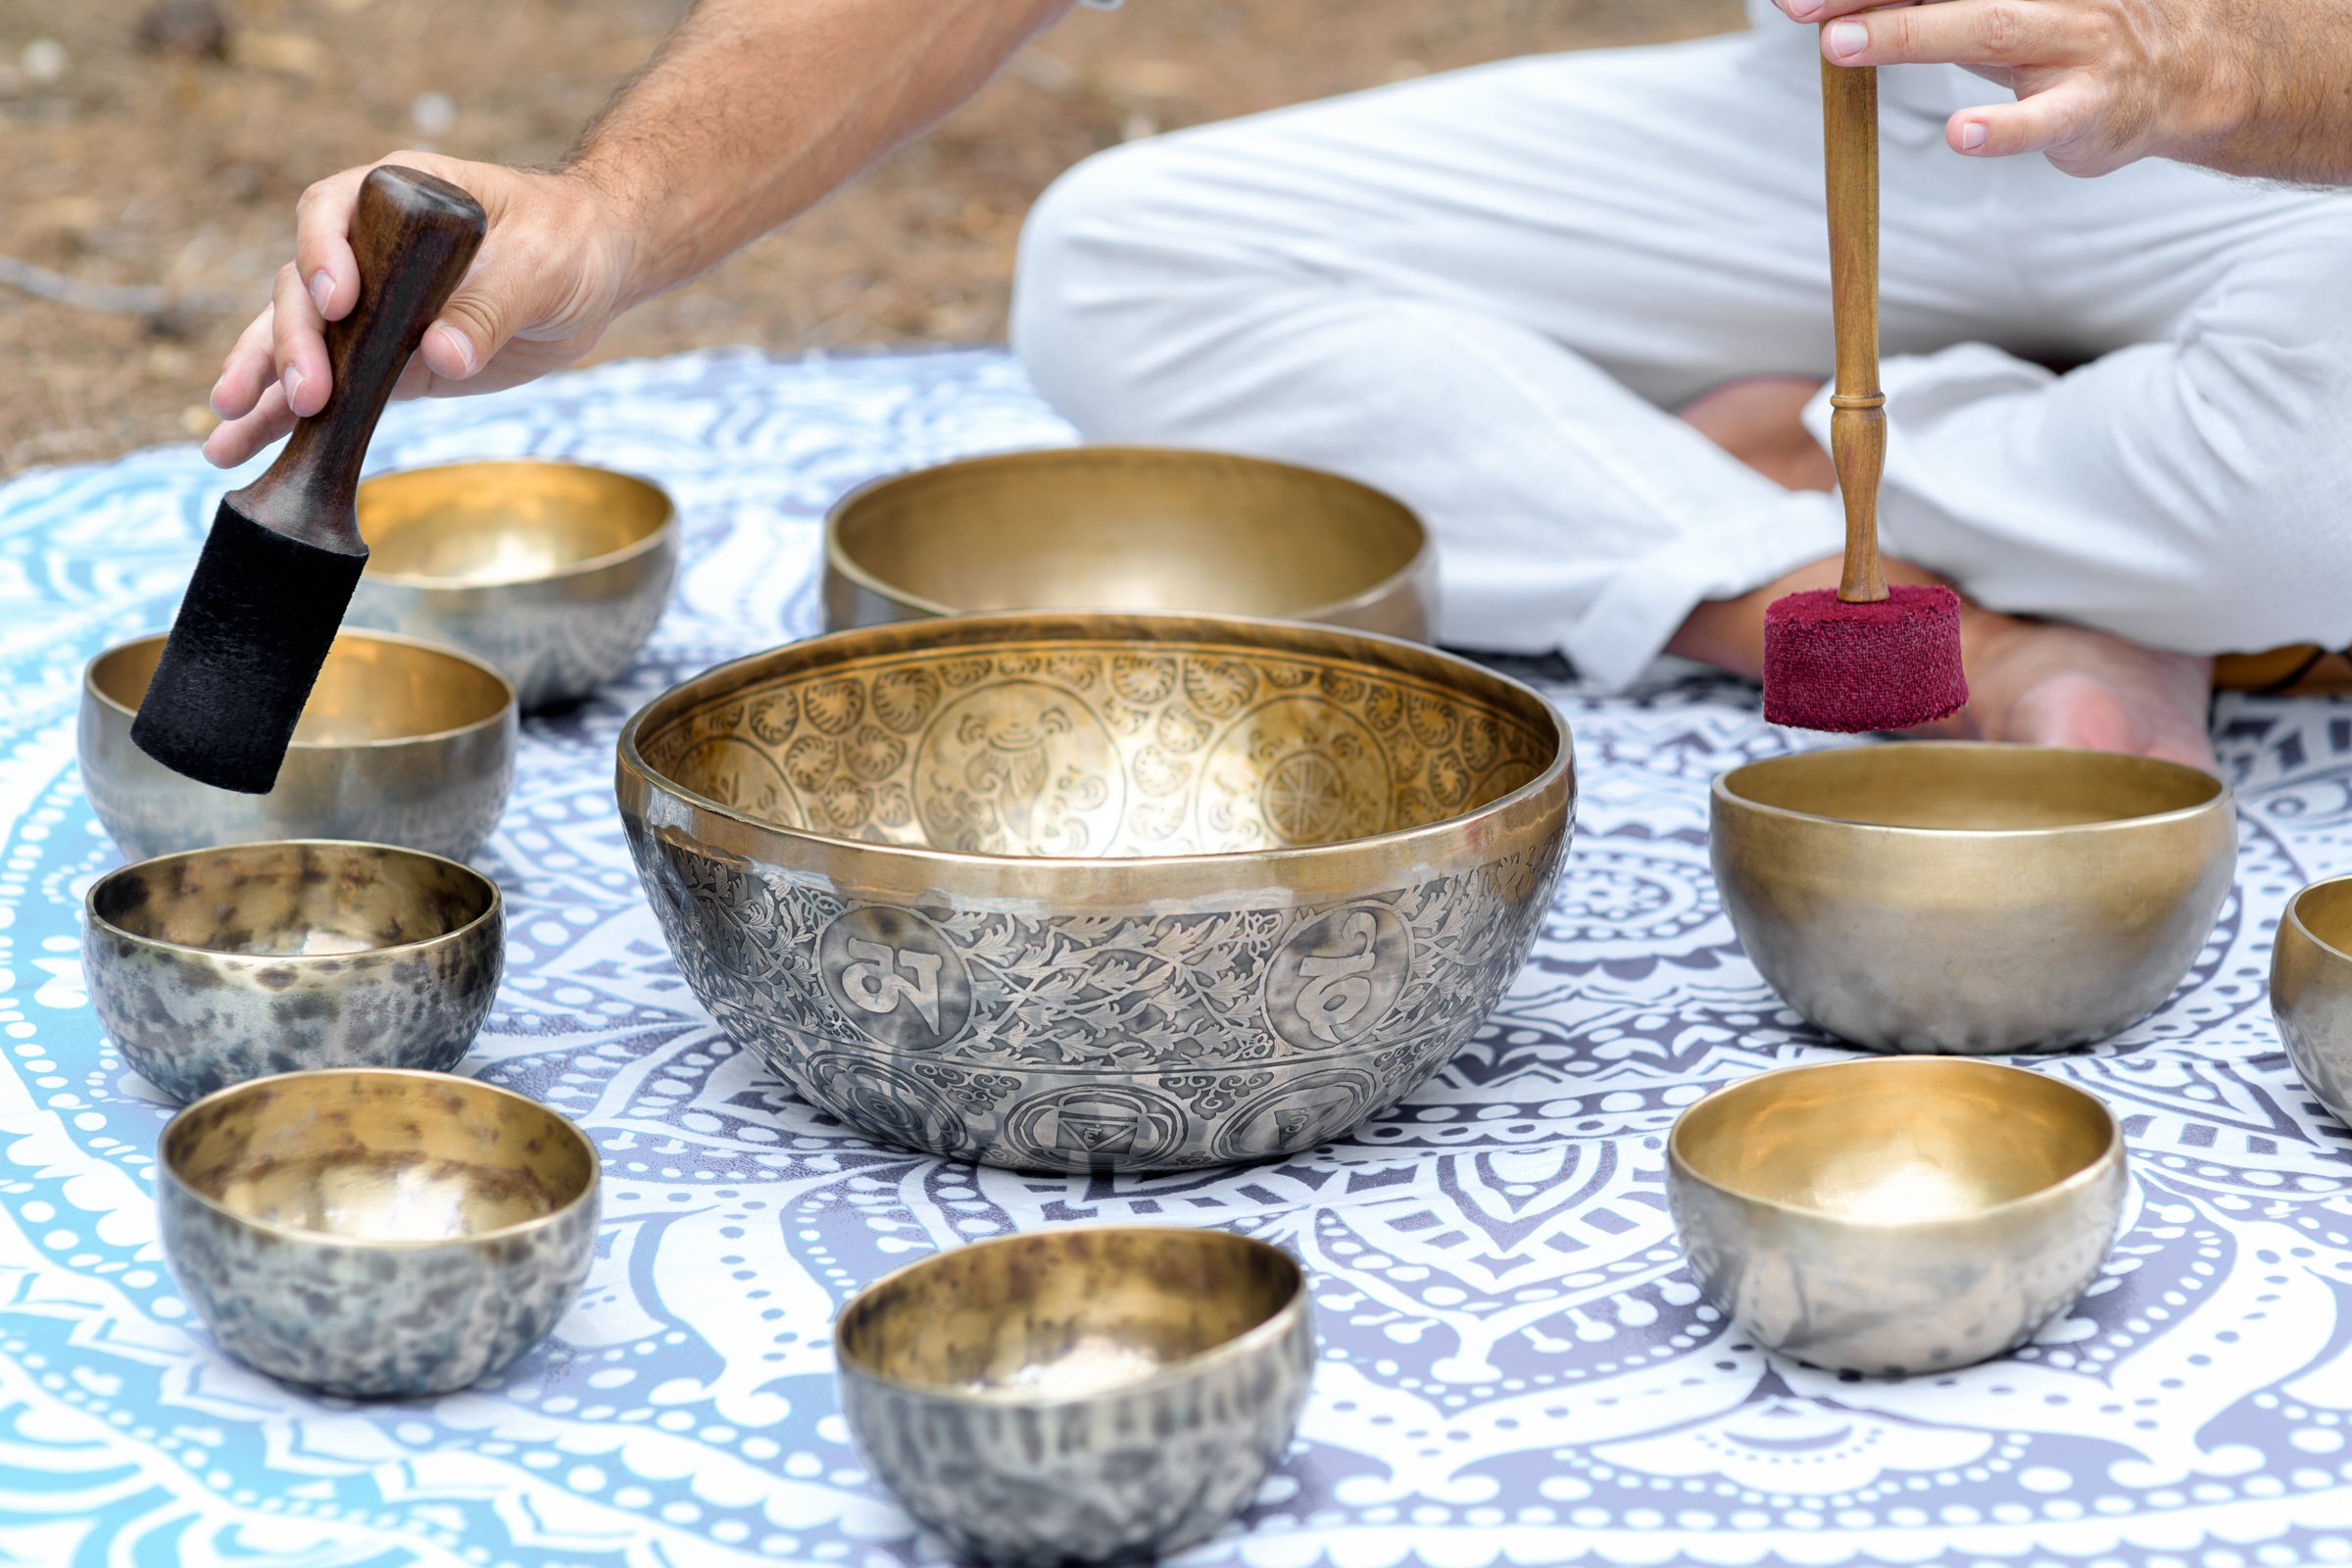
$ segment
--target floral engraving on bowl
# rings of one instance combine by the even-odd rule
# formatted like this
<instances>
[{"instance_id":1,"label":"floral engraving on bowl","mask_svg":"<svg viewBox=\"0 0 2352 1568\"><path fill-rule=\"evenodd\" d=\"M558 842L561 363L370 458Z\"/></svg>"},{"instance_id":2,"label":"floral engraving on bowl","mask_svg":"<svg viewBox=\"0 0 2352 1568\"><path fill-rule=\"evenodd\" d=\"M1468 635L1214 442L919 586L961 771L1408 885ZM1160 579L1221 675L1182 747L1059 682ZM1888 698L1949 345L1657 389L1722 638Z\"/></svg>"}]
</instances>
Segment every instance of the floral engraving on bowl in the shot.
<instances>
[{"instance_id":1,"label":"floral engraving on bowl","mask_svg":"<svg viewBox=\"0 0 2352 1568\"><path fill-rule=\"evenodd\" d=\"M1342 1137L1417 1087L1472 1036L1523 962L1565 845L1560 839L1492 865L1335 906L1200 913L1046 916L999 909L851 905L822 879L719 859L631 823L639 868L687 980L718 1021L808 1100L870 1135L903 1145L1030 1169L1160 1168L1287 1154Z\"/></svg>"}]
</instances>

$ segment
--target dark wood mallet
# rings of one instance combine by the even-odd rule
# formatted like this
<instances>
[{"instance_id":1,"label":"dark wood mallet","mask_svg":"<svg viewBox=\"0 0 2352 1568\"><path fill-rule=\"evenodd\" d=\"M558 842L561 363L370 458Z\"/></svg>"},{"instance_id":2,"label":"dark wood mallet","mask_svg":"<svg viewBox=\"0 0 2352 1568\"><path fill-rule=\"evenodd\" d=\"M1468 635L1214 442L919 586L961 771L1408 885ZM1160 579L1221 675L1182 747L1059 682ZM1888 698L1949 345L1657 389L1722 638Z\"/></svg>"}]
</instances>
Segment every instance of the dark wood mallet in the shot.
<instances>
[{"instance_id":1,"label":"dark wood mallet","mask_svg":"<svg viewBox=\"0 0 2352 1568\"><path fill-rule=\"evenodd\" d=\"M1772 722L1808 729L1850 733L1907 728L1951 715L1969 701L1962 662L1958 596L1940 585L1886 586L1877 545L1877 503L1886 447L1886 400L1878 385L1878 93L1875 68L1839 68L1825 61L1822 68L1833 306L1837 344L1837 381L1832 400L1832 448L1847 521L1841 586L1791 594L1766 609L1763 672L1764 715Z\"/></svg>"},{"instance_id":2,"label":"dark wood mallet","mask_svg":"<svg viewBox=\"0 0 2352 1568\"><path fill-rule=\"evenodd\" d=\"M130 732L135 744L165 765L208 785L255 795L271 790L299 718L368 560L356 517L356 491L367 448L397 379L480 244L487 223L482 208L458 186L416 171L386 165L370 172L360 192L350 236L360 270L360 300L325 335L333 385L320 412L298 422L275 463L257 481L223 498Z\"/></svg>"}]
</instances>

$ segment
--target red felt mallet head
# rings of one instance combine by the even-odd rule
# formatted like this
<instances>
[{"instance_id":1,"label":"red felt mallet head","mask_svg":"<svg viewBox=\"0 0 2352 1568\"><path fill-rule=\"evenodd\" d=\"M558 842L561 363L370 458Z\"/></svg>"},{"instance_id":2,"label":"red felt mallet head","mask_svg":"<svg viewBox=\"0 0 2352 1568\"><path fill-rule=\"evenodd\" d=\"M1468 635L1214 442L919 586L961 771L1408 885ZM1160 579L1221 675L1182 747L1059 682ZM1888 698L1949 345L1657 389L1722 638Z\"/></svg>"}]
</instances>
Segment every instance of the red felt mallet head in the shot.
<instances>
[{"instance_id":1,"label":"red felt mallet head","mask_svg":"<svg viewBox=\"0 0 2352 1568\"><path fill-rule=\"evenodd\" d=\"M1772 723L1846 733L1908 728L1948 716L1966 705L1969 694L1962 666L1959 597L1944 586L1886 586L1877 549L1876 508L1886 444L1885 398L1878 386L1878 254L1877 90L1875 70L1823 65L1826 163L1838 377L1833 403L1832 445L1846 515L1846 542L1841 586L1786 596L1766 609L1763 670L1764 714Z\"/></svg>"}]
</instances>

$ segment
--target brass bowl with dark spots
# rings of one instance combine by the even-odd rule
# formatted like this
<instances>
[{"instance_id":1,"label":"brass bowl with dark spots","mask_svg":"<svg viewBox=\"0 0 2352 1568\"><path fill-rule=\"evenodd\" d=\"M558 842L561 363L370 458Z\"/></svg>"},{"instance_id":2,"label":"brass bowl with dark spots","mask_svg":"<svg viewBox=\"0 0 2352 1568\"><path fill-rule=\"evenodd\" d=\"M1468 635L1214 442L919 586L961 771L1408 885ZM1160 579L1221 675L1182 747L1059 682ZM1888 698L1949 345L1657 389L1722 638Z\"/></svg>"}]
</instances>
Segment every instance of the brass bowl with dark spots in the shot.
<instances>
[{"instance_id":1,"label":"brass bowl with dark spots","mask_svg":"<svg viewBox=\"0 0 2352 1568\"><path fill-rule=\"evenodd\" d=\"M190 1101L251 1078L310 1068L368 1065L448 1071L461 1061L491 1009L504 966L503 902L495 882L463 864L416 851L334 841L280 841L194 851L126 865L96 880L85 895L84 972L100 1018L126 1062L175 1101Z\"/></svg>"},{"instance_id":2,"label":"brass bowl with dark spots","mask_svg":"<svg viewBox=\"0 0 2352 1568\"><path fill-rule=\"evenodd\" d=\"M875 1475L916 1519L941 1533L961 1559L1026 1565L1149 1561L1209 1537L1246 1505L1286 1451L1309 1393L1317 1344L1306 1275L1288 1251L1233 1233L1181 1227L1062 1227L957 1248L906 1267L867 1288L845 1306L834 1332L841 1406L852 1436Z\"/></svg>"},{"instance_id":3,"label":"brass bowl with dark spots","mask_svg":"<svg viewBox=\"0 0 2352 1568\"><path fill-rule=\"evenodd\" d=\"M157 1182L161 1243L175 1280L220 1348L261 1372L329 1394L358 1397L424 1397L457 1391L495 1374L544 1340L577 1297L594 1250L599 1209L600 1159L587 1135L561 1114L501 1087L442 1074L356 1067L287 1074L235 1085L183 1108L163 1131Z\"/></svg>"}]
</instances>

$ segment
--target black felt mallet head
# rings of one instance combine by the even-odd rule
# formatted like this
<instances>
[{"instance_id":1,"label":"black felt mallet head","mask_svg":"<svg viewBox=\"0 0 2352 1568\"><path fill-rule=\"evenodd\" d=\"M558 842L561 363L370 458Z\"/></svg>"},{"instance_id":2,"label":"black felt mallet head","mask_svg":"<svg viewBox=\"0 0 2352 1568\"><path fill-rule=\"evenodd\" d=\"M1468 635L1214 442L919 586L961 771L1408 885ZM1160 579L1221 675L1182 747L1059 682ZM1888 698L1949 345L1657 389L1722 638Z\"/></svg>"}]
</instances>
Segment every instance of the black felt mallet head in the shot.
<instances>
[{"instance_id":1,"label":"black felt mallet head","mask_svg":"<svg viewBox=\"0 0 2352 1568\"><path fill-rule=\"evenodd\" d=\"M222 499L161 658L136 712L130 737L148 755L188 778L251 795L270 792L368 558L356 519L356 489L368 442L398 377L477 250L487 223L481 207L461 188L423 172L386 165L370 172L360 192L350 236L360 269L360 298L350 314L325 329L333 386L321 412L298 422L276 462L257 481Z\"/></svg>"},{"instance_id":2,"label":"black felt mallet head","mask_svg":"<svg viewBox=\"0 0 2352 1568\"><path fill-rule=\"evenodd\" d=\"M1833 309L1837 341L1837 381L1833 401L1832 445L1847 520L1841 586L1789 595L1766 608L1763 669L1764 715L1770 721L1807 729L1847 733L1909 728L1956 713L1970 698L1962 663L1960 602L1951 589L1937 585L1886 585L1877 541L1876 510L1886 446L1885 399L1878 386L1878 100L1875 69L1835 67L1824 61L1823 72Z\"/></svg>"}]
</instances>

